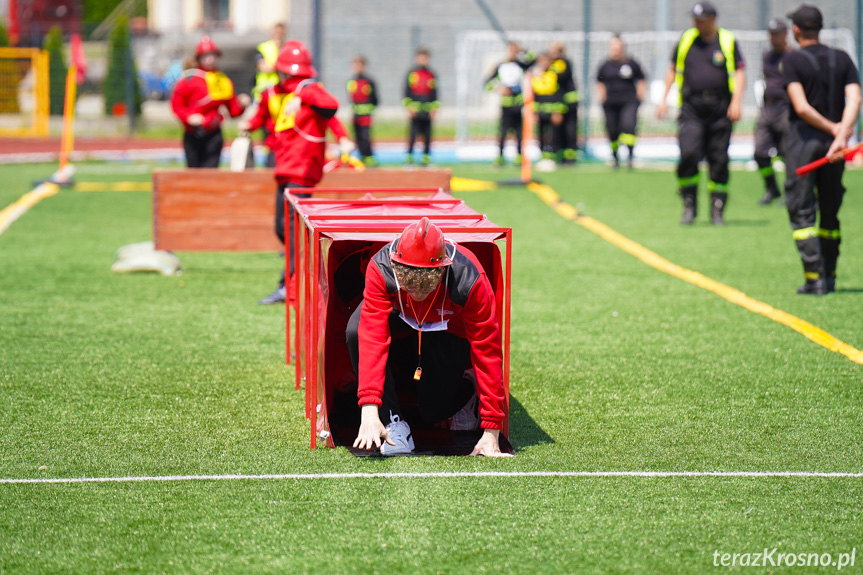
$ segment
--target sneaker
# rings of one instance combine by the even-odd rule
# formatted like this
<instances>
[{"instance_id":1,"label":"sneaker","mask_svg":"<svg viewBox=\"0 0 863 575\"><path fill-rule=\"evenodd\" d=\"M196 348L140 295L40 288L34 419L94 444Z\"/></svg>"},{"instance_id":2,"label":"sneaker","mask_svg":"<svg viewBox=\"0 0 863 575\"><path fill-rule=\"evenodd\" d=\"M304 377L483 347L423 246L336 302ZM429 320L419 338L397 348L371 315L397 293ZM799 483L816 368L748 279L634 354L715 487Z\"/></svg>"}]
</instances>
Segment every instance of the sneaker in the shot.
<instances>
[{"instance_id":1,"label":"sneaker","mask_svg":"<svg viewBox=\"0 0 863 575\"><path fill-rule=\"evenodd\" d=\"M270 305L284 303L286 299L286 289L283 285L274 291L266 297L257 302L262 305Z\"/></svg>"},{"instance_id":2,"label":"sneaker","mask_svg":"<svg viewBox=\"0 0 863 575\"><path fill-rule=\"evenodd\" d=\"M454 431L469 431L478 429L480 422L477 411L478 402L478 398L475 393L464 407L452 417L450 429Z\"/></svg>"},{"instance_id":3,"label":"sneaker","mask_svg":"<svg viewBox=\"0 0 863 575\"><path fill-rule=\"evenodd\" d=\"M514 164L519 166L522 164L523 158L522 154L518 153L515 157L513 161Z\"/></svg>"},{"instance_id":4,"label":"sneaker","mask_svg":"<svg viewBox=\"0 0 863 575\"><path fill-rule=\"evenodd\" d=\"M504 164L504 159L502 155L496 158L493 164L496 167L502 167Z\"/></svg>"},{"instance_id":5,"label":"sneaker","mask_svg":"<svg viewBox=\"0 0 863 575\"><path fill-rule=\"evenodd\" d=\"M406 165L413 165L414 163L413 153L409 153L406 158Z\"/></svg>"},{"instance_id":6,"label":"sneaker","mask_svg":"<svg viewBox=\"0 0 863 575\"><path fill-rule=\"evenodd\" d=\"M392 446L384 440L381 446L380 451L382 455L396 455L413 453L415 446L408 423L400 420L400 416L390 413L391 421L386 427L390 440L396 444Z\"/></svg>"},{"instance_id":7,"label":"sneaker","mask_svg":"<svg viewBox=\"0 0 863 575\"><path fill-rule=\"evenodd\" d=\"M798 294L807 295L826 295L828 292L827 284L824 278L820 278L813 280L808 280L796 290Z\"/></svg>"},{"instance_id":8,"label":"sneaker","mask_svg":"<svg viewBox=\"0 0 863 575\"><path fill-rule=\"evenodd\" d=\"M431 159L429 154L424 154L421 162L423 166L429 166L431 163Z\"/></svg>"}]
</instances>

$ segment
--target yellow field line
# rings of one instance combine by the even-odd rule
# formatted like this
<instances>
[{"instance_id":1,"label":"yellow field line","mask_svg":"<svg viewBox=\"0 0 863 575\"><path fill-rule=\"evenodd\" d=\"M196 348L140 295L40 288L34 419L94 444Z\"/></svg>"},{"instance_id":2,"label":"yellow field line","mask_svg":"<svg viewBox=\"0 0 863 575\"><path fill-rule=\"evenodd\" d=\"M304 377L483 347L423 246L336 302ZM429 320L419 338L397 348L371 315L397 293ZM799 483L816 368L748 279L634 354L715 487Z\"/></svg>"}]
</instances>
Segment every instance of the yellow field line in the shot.
<instances>
[{"instance_id":1,"label":"yellow field line","mask_svg":"<svg viewBox=\"0 0 863 575\"><path fill-rule=\"evenodd\" d=\"M152 191L152 186L151 182L80 182L75 185L75 191L80 192L148 192Z\"/></svg>"},{"instance_id":2,"label":"yellow field line","mask_svg":"<svg viewBox=\"0 0 863 575\"><path fill-rule=\"evenodd\" d=\"M452 176L450 182L451 190L458 192L487 191L495 190L498 186L493 182Z\"/></svg>"},{"instance_id":3,"label":"yellow field line","mask_svg":"<svg viewBox=\"0 0 863 575\"><path fill-rule=\"evenodd\" d=\"M12 204L0 211L0 235L7 230L10 225L41 200L54 195L60 191L60 187L56 184L49 182L44 182L29 192L25 194Z\"/></svg>"},{"instance_id":4,"label":"yellow field line","mask_svg":"<svg viewBox=\"0 0 863 575\"><path fill-rule=\"evenodd\" d=\"M658 270L714 293L735 304L755 313L762 315L794 330L821 346L845 356L856 363L863 364L863 352L843 342L820 328L812 324L758 300L754 299L731 287L711 279L699 273L676 265L648 249L618 233L606 225L593 218L579 215L575 208L561 201L559 195L550 187L544 184L530 183L527 187L560 215L586 228L610 243L629 253L648 265Z\"/></svg>"}]
</instances>

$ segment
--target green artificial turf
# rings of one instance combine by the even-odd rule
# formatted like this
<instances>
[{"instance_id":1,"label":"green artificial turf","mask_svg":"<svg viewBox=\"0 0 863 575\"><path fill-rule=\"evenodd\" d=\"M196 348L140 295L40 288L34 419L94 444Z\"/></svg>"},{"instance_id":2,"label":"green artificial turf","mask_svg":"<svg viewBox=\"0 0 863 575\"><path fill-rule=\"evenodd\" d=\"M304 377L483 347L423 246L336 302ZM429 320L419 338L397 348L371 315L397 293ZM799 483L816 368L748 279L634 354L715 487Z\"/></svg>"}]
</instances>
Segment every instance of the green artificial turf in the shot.
<instances>
[{"instance_id":1,"label":"green artificial turf","mask_svg":"<svg viewBox=\"0 0 863 575\"><path fill-rule=\"evenodd\" d=\"M114 275L108 270L117 247L151 239L150 193L65 191L40 203L0 236L0 478L20 478L369 472L507 471L863 471L860 431L863 367L764 317L647 266L574 222L565 220L521 186L460 194L473 208L514 231L511 368L513 459L436 458L356 459L342 448L310 450L303 392L293 390L293 368L284 364L284 309L255 303L272 288L283 263L275 255L180 253L183 276ZM444 573L703 572L713 570L713 552L743 553L778 547L780 552L841 554L859 546L856 571L863 560L860 525L863 478L585 477L474 477L366 478L0 485L0 573L133 572L208 573ZM848 172L839 291L821 299L794 295L802 276L783 208L757 206L762 189L756 173L734 172L725 228L708 225L705 193L697 225L681 228L673 173L577 167L539 176L568 202L660 255L806 320L861 350L863 309L863 172ZM0 207L8 205L53 169L46 166L0 166ZM77 181L146 181L150 176L131 163L80 165ZM516 176L514 169L455 167L459 176L494 180Z\"/></svg>"}]
</instances>

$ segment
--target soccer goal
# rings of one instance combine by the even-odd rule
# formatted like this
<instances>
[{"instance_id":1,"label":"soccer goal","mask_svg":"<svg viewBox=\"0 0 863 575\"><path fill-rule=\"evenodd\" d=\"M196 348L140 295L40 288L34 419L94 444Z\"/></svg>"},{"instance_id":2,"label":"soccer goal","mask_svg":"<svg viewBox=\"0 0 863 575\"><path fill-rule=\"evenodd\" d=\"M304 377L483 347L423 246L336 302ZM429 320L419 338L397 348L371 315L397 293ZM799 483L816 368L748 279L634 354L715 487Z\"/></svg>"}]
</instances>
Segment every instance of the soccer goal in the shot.
<instances>
[{"instance_id":1,"label":"soccer goal","mask_svg":"<svg viewBox=\"0 0 863 575\"><path fill-rule=\"evenodd\" d=\"M500 35L493 31L466 31L459 34L456 41L457 138L462 144L496 139L499 111L499 95L484 90L485 81L497 65L506 58L506 47ZM598 67L608 56L608 44L614 33L605 31L577 32L522 31L509 33L509 39L519 42L524 48L534 53L543 52L554 42L562 42L566 47L566 54L572 63L581 98L579 122L584 122L586 105L589 109L589 123L580 130L589 135L604 134L602 111L595 97L595 77ZM621 34L629 55L639 62L648 78L650 93L640 112L640 132L645 135L671 135L675 133L675 114L669 114L669 119L660 121L655 118L654 110L662 96L664 76L671 59L671 52L681 36L681 31L658 32L648 31ZM764 31L735 31L735 35L746 63L747 85L743 105L744 116L738 130L748 131L752 129L758 110L755 85L762 77L761 55L769 46L768 32ZM824 29L820 37L823 43L846 51L856 61L854 36L849 29ZM669 105L677 107L677 96L674 90L669 98ZM588 66L584 69L586 50Z\"/></svg>"},{"instance_id":2,"label":"soccer goal","mask_svg":"<svg viewBox=\"0 0 863 575\"><path fill-rule=\"evenodd\" d=\"M0 137L46 137L48 133L49 101L49 60L47 52L34 48L0 48Z\"/></svg>"}]
</instances>

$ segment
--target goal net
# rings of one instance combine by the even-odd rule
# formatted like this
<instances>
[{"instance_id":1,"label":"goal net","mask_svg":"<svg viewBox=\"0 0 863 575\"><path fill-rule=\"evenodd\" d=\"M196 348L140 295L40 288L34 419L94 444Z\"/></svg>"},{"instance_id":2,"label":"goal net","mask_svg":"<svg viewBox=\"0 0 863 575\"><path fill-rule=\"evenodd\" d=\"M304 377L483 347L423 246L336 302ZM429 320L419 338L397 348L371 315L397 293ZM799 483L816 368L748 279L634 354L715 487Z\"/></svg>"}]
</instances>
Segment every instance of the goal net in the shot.
<instances>
[{"instance_id":1,"label":"goal net","mask_svg":"<svg viewBox=\"0 0 863 575\"><path fill-rule=\"evenodd\" d=\"M496 140L499 115L499 98L496 92L484 91L484 84L496 66L506 58L506 47L500 35L492 31L466 31L459 34L456 41L456 88L457 92L456 131L457 139L462 143ZM579 109L580 132L590 136L605 135L601 106L596 101L594 80L598 68L608 56L608 44L613 36L612 32L598 31L587 34L586 42L584 32L511 32L508 37L534 53L539 53L558 41L566 45L566 54L572 63L581 98ZM639 132L644 135L671 135L676 133L675 113L670 113L663 122L655 118L655 108L662 96L664 76L670 63L671 53L682 32L648 32L622 33L629 55L641 64L650 85L649 95L639 111ZM743 117L736 131L751 131L757 117L763 52L769 48L768 32L751 31L734 31L746 65L747 83L743 104ZM847 51L856 64L855 44L853 34L848 29L824 29L819 37L823 43ZM677 106L676 88L669 97L670 106ZM588 123L584 126L585 106L589 106ZM584 68L586 50L588 65L586 75Z\"/></svg>"}]
</instances>

